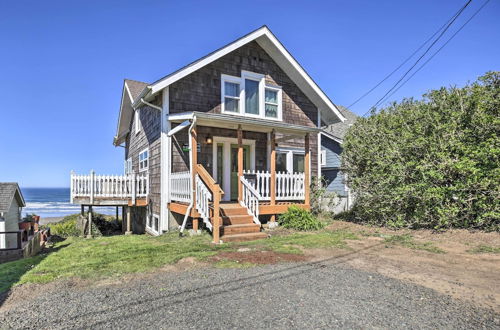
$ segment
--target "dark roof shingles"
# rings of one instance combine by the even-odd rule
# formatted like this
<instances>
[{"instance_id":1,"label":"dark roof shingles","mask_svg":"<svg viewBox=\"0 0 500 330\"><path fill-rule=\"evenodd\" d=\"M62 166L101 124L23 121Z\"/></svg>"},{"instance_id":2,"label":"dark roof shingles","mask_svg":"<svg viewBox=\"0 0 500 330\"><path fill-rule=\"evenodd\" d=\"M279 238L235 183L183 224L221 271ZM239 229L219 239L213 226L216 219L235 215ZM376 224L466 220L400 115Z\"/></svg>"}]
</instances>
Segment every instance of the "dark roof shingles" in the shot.
<instances>
[{"instance_id":1,"label":"dark roof shingles","mask_svg":"<svg viewBox=\"0 0 500 330\"><path fill-rule=\"evenodd\" d=\"M13 182L0 182L0 212L6 212L10 209L11 203L17 190L19 189L20 194L20 190L18 184Z\"/></svg>"},{"instance_id":2,"label":"dark roof shingles","mask_svg":"<svg viewBox=\"0 0 500 330\"><path fill-rule=\"evenodd\" d=\"M340 139L343 139L349 128L356 120L358 116L343 106L337 105L337 107L342 114L346 119L344 122L339 122L331 124L323 129L325 132L330 134Z\"/></svg>"}]
</instances>

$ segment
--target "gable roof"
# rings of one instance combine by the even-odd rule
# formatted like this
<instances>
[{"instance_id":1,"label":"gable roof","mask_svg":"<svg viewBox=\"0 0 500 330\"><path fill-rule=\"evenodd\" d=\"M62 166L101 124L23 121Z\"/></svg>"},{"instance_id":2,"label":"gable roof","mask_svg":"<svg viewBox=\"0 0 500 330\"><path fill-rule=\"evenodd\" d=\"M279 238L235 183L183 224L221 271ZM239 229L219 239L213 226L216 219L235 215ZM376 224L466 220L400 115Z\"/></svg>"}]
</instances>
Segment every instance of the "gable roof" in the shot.
<instances>
[{"instance_id":1,"label":"gable roof","mask_svg":"<svg viewBox=\"0 0 500 330\"><path fill-rule=\"evenodd\" d=\"M123 85L121 102L120 107L119 119L118 120L117 131L115 135L114 142L115 145L122 143L124 138L128 132L130 123L134 110L132 104L138 99L142 92L148 85L148 83L138 81L129 79L125 79Z\"/></svg>"},{"instance_id":2,"label":"gable roof","mask_svg":"<svg viewBox=\"0 0 500 330\"><path fill-rule=\"evenodd\" d=\"M23 207L27 205L25 202L20 189L17 183L11 182L0 182L0 212L7 212L10 208L14 197L17 198L19 205Z\"/></svg>"},{"instance_id":3,"label":"gable roof","mask_svg":"<svg viewBox=\"0 0 500 330\"><path fill-rule=\"evenodd\" d=\"M161 91L165 88L188 75L239 48L249 43L254 41L258 43L302 91L320 111L322 121L327 123L342 122L346 119L336 106L320 88L296 60L270 30L266 25L259 28L215 51L181 68L149 85L141 86L142 90L139 95L133 98L134 100L131 106L132 110L140 105L141 99L145 99ZM128 125L119 125L114 141L115 145L121 143L128 132ZM129 123L131 119L130 109L120 114L120 121ZM127 80L125 85L129 85Z\"/></svg>"},{"instance_id":4,"label":"gable roof","mask_svg":"<svg viewBox=\"0 0 500 330\"><path fill-rule=\"evenodd\" d=\"M337 106L343 115L347 119L343 122L339 122L331 124L323 128L323 133L331 138L340 140L341 143L350 126L357 120L358 117L359 116L342 106L338 105Z\"/></svg>"}]
</instances>

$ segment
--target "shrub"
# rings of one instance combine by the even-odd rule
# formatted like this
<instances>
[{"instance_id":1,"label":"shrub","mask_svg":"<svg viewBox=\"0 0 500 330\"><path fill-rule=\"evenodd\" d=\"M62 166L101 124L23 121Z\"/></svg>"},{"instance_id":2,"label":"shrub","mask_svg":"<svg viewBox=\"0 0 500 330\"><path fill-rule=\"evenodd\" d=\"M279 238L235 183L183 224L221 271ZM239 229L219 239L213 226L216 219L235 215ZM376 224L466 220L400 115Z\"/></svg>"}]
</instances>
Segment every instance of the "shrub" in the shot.
<instances>
[{"instance_id":1,"label":"shrub","mask_svg":"<svg viewBox=\"0 0 500 330\"><path fill-rule=\"evenodd\" d=\"M344 171L348 174L348 185L355 191L356 201L353 213L356 220L381 225L400 227L444 229L452 227L500 230L500 150L500 72L489 72L477 81L462 88L453 87L430 91L422 100L406 99L399 104L395 103L368 118L359 118L344 138L343 162Z\"/></svg>"},{"instance_id":2,"label":"shrub","mask_svg":"<svg viewBox=\"0 0 500 330\"><path fill-rule=\"evenodd\" d=\"M312 182L310 186L310 198L311 212L315 215L326 214L330 214L333 209L340 201L337 194L334 192L328 192L326 189L327 185L324 176L317 179L313 177Z\"/></svg>"},{"instance_id":3,"label":"shrub","mask_svg":"<svg viewBox=\"0 0 500 330\"><path fill-rule=\"evenodd\" d=\"M63 220L57 223L53 223L49 225L51 235L54 235L62 237L79 236L81 233L77 226L77 215L71 215L70 216L66 216Z\"/></svg>"},{"instance_id":4,"label":"shrub","mask_svg":"<svg viewBox=\"0 0 500 330\"><path fill-rule=\"evenodd\" d=\"M281 225L285 228L300 230L304 231L309 230L318 230L324 228L324 223L320 222L312 213L296 206L292 206L288 208L287 212L279 216L279 221Z\"/></svg>"}]
</instances>

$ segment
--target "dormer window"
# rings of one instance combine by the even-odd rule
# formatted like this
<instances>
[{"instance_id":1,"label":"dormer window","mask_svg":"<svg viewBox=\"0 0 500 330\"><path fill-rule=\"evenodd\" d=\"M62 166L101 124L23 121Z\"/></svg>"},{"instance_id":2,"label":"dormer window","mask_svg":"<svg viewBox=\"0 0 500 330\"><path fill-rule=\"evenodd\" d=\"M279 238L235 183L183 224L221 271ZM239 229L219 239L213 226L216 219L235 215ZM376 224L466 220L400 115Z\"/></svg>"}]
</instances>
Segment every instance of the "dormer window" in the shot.
<instances>
[{"instance_id":1,"label":"dormer window","mask_svg":"<svg viewBox=\"0 0 500 330\"><path fill-rule=\"evenodd\" d=\"M247 71L242 71L242 77L237 77L226 75L222 75L221 80L221 113L245 116L256 117L275 120L282 120L282 87L266 85L264 75Z\"/></svg>"}]
</instances>

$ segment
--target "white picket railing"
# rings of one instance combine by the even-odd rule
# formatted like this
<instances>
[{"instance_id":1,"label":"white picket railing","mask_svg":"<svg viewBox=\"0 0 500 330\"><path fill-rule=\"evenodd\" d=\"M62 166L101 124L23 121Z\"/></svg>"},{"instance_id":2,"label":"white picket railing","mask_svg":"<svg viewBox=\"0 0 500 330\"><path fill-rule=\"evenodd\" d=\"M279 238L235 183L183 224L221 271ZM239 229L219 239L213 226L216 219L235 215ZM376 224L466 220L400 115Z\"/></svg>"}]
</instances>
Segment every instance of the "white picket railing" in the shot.
<instances>
[{"instance_id":1,"label":"white picket railing","mask_svg":"<svg viewBox=\"0 0 500 330\"><path fill-rule=\"evenodd\" d=\"M305 176L304 172L298 173L276 172L276 200L305 200ZM270 200L270 189L271 173L264 171L244 171L244 175L255 175L255 183L250 183L258 194L261 200Z\"/></svg>"},{"instance_id":2,"label":"white picket railing","mask_svg":"<svg viewBox=\"0 0 500 330\"><path fill-rule=\"evenodd\" d=\"M88 175L79 175L72 172L71 175L70 184L71 202L73 202L74 198L83 197L89 197L92 204L94 199L95 198L131 198L134 200L137 198L146 197L149 192L149 179L148 175L144 174L116 175L96 175L93 171Z\"/></svg>"},{"instance_id":3,"label":"white picket railing","mask_svg":"<svg viewBox=\"0 0 500 330\"><path fill-rule=\"evenodd\" d=\"M189 171L183 172L177 172L171 173L170 178L170 200L188 203L191 201L192 194L191 191L191 175Z\"/></svg>"},{"instance_id":4,"label":"white picket railing","mask_svg":"<svg viewBox=\"0 0 500 330\"><path fill-rule=\"evenodd\" d=\"M259 216L259 198L260 200L259 194L250 183L244 177L240 177L240 181L242 182L242 194L243 199L241 202L242 206L247 208L248 212L253 218L253 222L260 225Z\"/></svg>"},{"instance_id":5,"label":"white picket railing","mask_svg":"<svg viewBox=\"0 0 500 330\"><path fill-rule=\"evenodd\" d=\"M212 193L210 191L203 181L202 181L197 173L195 177L196 191L196 209L200 215L209 230L212 230L212 225L210 219L210 203L213 199Z\"/></svg>"}]
</instances>

